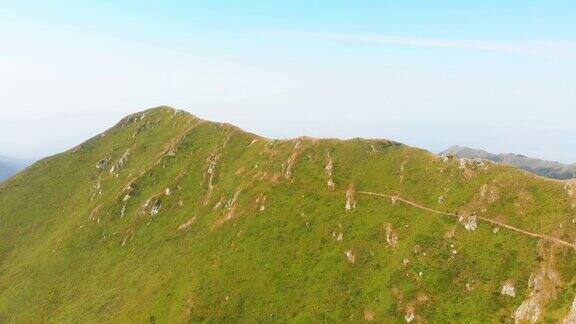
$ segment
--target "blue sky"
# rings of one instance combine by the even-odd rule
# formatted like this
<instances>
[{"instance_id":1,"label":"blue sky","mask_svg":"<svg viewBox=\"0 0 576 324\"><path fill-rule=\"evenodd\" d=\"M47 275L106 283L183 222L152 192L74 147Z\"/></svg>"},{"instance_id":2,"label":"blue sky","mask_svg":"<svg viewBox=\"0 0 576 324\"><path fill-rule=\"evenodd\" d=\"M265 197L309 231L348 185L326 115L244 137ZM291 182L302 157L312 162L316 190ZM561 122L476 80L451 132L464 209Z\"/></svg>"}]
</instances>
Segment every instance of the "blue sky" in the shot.
<instances>
[{"instance_id":1,"label":"blue sky","mask_svg":"<svg viewBox=\"0 0 576 324\"><path fill-rule=\"evenodd\" d=\"M455 143L500 152L514 152L567 162L576 162L576 87L576 1L295 1L277 2L249 1L105 1L1 1L0 8L0 100L0 154L22 157L37 157L62 151L114 124L123 115L157 105L172 105L208 119L234 123L248 130L272 137L292 137L297 136L390 138L437 152Z\"/></svg>"}]
</instances>

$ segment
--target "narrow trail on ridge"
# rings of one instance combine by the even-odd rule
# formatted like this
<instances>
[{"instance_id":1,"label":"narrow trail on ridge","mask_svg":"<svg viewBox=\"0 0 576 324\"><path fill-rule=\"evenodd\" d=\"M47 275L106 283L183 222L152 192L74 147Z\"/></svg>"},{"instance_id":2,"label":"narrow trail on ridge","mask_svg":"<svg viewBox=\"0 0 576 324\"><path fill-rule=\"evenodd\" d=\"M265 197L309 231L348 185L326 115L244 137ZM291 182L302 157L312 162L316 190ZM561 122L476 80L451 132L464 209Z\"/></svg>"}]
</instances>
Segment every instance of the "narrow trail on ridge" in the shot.
<instances>
[{"instance_id":1,"label":"narrow trail on ridge","mask_svg":"<svg viewBox=\"0 0 576 324\"><path fill-rule=\"evenodd\" d=\"M576 244L567 242L556 237L544 234L532 232L515 227L511 225L505 224L495 220L480 216L478 216L478 219L485 221L489 223L509 229L525 235L538 238L570 247L576 250ZM395 195L391 195L367 191L356 191L356 193L361 194L388 198L394 201L400 201L406 204L429 212L458 218L460 216L458 214L436 210L419 204L415 202L406 199Z\"/></svg>"}]
</instances>

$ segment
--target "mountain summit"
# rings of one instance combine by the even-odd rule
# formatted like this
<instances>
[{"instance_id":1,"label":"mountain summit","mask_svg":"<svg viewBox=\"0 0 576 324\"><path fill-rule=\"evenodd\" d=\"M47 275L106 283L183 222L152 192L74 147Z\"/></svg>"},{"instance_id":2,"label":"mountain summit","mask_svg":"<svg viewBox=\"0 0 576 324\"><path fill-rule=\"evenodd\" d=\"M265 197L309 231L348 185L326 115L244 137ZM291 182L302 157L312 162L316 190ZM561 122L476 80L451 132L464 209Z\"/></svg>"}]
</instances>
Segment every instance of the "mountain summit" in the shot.
<instances>
[{"instance_id":1,"label":"mountain summit","mask_svg":"<svg viewBox=\"0 0 576 324\"><path fill-rule=\"evenodd\" d=\"M576 164L567 165L562 163L531 158L521 155L509 153L505 154L495 154L487 152L483 150L469 148L456 145L439 154L448 156L451 155L459 158L480 159L489 160L494 162L506 164L523 169L530 172L549 178L563 180L576 178Z\"/></svg>"},{"instance_id":2,"label":"mountain summit","mask_svg":"<svg viewBox=\"0 0 576 324\"><path fill-rule=\"evenodd\" d=\"M510 167L487 162L443 157L387 140L345 140L303 138L276 140L253 135L230 125L209 122L166 106L127 116L114 127L68 151L40 161L0 185L0 321L17 323L36 322L185 322L210 321L237 322L341 322L345 321L392 322L433 322L566 321L576 317L575 288L576 182L543 179Z\"/></svg>"}]
</instances>

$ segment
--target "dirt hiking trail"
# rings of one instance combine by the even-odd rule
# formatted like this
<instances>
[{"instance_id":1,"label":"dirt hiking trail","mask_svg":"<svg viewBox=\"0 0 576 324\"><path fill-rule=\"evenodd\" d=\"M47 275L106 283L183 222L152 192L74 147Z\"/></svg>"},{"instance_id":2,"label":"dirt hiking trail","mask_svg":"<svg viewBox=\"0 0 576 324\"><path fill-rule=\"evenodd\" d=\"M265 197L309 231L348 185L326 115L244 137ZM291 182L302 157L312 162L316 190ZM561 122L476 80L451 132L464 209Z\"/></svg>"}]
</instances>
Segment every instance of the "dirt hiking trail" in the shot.
<instances>
[{"instance_id":1,"label":"dirt hiking trail","mask_svg":"<svg viewBox=\"0 0 576 324\"><path fill-rule=\"evenodd\" d=\"M509 225L500 222L495 220L480 216L477 216L477 218L483 221L515 231L522 234L556 243L576 249L576 244L565 241L555 237L544 234L537 233L528 231ZM382 197L391 199L391 201L400 201L408 205L433 213L459 218L458 214L436 210L419 204L396 195L390 195L386 194L367 191L356 191L356 193L366 195Z\"/></svg>"}]
</instances>

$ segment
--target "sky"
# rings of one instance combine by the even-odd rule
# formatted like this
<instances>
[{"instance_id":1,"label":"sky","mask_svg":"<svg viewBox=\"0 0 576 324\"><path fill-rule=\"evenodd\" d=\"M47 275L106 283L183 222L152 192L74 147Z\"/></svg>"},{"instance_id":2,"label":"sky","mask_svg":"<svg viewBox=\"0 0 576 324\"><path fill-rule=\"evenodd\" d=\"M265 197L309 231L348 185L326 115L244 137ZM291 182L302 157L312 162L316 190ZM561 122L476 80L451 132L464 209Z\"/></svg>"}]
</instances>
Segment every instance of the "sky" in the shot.
<instances>
[{"instance_id":1,"label":"sky","mask_svg":"<svg viewBox=\"0 0 576 324\"><path fill-rule=\"evenodd\" d=\"M114 125L124 115L160 105L170 105L209 120L233 123L246 130L276 139L301 136L386 138L438 152L456 144L497 152L510 152L576 164L576 1L500 1L368 1L143 1L24 1L0 0L0 155L22 158L38 158L66 150Z\"/></svg>"}]
</instances>

